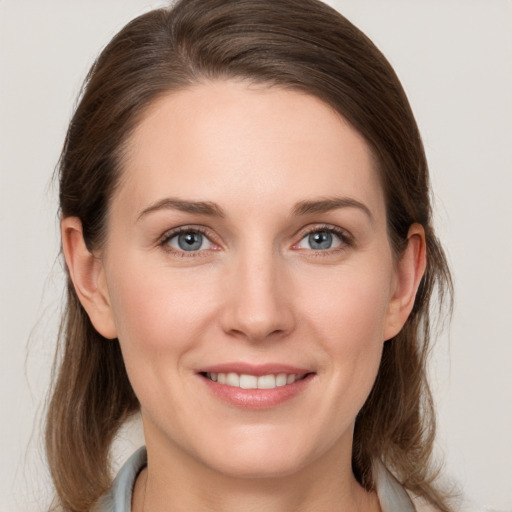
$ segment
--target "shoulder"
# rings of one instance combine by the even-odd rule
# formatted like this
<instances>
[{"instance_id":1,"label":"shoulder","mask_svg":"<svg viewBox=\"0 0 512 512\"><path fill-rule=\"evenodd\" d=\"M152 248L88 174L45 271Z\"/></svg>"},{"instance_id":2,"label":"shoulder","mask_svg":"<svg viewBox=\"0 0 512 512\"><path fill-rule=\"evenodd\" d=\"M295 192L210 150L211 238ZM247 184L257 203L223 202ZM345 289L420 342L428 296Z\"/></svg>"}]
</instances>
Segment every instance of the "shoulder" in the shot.
<instances>
[{"instance_id":1,"label":"shoulder","mask_svg":"<svg viewBox=\"0 0 512 512\"><path fill-rule=\"evenodd\" d=\"M147 463L147 453L145 447L141 447L125 463L120 470L108 492L101 497L95 507L93 512L131 512L131 504L132 494L135 482L138 475Z\"/></svg>"}]
</instances>

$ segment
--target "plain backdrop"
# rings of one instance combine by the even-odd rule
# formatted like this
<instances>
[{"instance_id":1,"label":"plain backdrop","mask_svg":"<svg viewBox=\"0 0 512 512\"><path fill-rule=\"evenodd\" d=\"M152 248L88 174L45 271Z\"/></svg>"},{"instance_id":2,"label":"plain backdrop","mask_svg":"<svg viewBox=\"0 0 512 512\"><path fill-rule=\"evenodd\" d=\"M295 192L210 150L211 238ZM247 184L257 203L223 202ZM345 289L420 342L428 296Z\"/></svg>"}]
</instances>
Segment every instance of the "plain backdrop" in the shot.
<instances>
[{"instance_id":1,"label":"plain backdrop","mask_svg":"<svg viewBox=\"0 0 512 512\"><path fill-rule=\"evenodd\" d=\"M446 471L472 499L497 509L512 510L512 44L512 2L504 0L332 0L332 4L369 35L393 64L408 94L424 139L435 192L438 234L447 248L455 279L456 305L451 330L440 338L434 351L431 371L439 415L438 453L445 458ZM59 305L63 295L63 270L58 256L59 250L56 192L51 178L81 82L97 53L129 19L163 3L140 0L0 0L0 441L0 511L7 512L45 511L51 489L42 451L40 424L56 338ZM123 431L116 451L118 464L143 440L137 423Z\"/></svg>"}]
</instances>

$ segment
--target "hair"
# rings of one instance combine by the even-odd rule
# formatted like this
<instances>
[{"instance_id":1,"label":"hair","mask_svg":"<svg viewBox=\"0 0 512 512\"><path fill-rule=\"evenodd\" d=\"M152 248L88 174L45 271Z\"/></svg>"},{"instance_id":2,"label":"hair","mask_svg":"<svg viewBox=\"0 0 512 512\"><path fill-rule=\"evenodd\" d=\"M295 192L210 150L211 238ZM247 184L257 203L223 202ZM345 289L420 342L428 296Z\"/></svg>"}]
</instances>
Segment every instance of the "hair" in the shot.
<instances>
[{"instance_id":1,"label":"hair","mask_svg":"<svg viewBox=\"0 0 512 512\"><path fill-rule=\"evenodd\" d=\"M451 310L452 284L446 258L433 230L428 169L421 138L406 96L392 67L373 43L341 14L317 0L179 0L174 6L149 12L128 23L103 50L86 77L79 102L69 126L59 163L60 209L62 217L75 216L81 220L85 242L90 252L103 247L109 203L123 171L123 155L128 139L149 106L164 94L215 80L237 80L306 93L315 96L336 110L367 140L375 158L386 199L388 234L395 256L401 256L411 224L420 223L426 232L427 266L417 294L413 310L400 333L384 344L382 361L371 393L356 419L352 463L355 476L366 489L373 490L372 461L380 458L405 487L443 511L450 510L443 495L435 486L436 471L432 458L435 427L434 412L425 369L433 330L434 297L440 309ZM140 407L127 377L118 340L106 340L94 329L76 294L68 274L66 309L63 315L54 369L54 384L48 405L46 435L47 458L57 494L57 508L67 511L87 511L111 485L110 450L113 439L124 422Z\"/></svg>"}]
</instances>

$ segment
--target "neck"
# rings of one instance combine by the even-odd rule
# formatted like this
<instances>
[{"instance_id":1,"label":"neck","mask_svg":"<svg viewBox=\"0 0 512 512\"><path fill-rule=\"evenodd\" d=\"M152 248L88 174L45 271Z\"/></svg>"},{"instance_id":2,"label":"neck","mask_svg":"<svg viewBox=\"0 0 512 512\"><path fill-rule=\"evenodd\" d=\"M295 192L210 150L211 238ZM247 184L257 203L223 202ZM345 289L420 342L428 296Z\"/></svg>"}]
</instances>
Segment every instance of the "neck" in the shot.
<instances>
[{"instance_id":1,"label":"neck","mask_svg":"<svg viewBox=\"0 0 512 512\"><path fill-rule=\"evenodd\" d=\"M148 467L140 474L135 486L132 507L132 512L183 512L192 510L196 511L237 512L242 508L248 512L287 512L291 510L310 512L321 510L352 512L360 511L371 512L380 512L377 496L364 490L355 479L351 470L350 452L346 455L337 450L332 450L306 467L287 475L257 478L244 478L223 474L202 464L188 455L171 450L173 455L148 443Z\"/></svg>"}]
</instances>

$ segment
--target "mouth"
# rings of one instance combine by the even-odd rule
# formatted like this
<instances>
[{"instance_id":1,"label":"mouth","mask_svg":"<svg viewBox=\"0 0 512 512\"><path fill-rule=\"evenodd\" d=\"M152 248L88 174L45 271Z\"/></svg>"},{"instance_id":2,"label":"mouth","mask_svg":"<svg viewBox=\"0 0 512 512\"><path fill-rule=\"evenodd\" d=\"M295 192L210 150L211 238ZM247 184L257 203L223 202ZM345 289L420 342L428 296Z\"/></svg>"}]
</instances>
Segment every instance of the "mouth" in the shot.
<instances>
[{"instance_id":1,"label":"mouth","mask_svg":"<svg viewBox=\"0 0 512 512\"><path fill-rule=\"evenodd\" d=\"M211 394L223 402L240 409L257 410L271 409L291 400L295 397L303 396L315 381L316 373L299 367L277 364L254 365L237 362L202 368L197 374L205 384Z\"/></svg>"},{"instance_id":2,"label":"mouth","mask_svg":"<svg viewBox=\"0 0 512 512\"><path fill-rule=\"evenodd\" d=\"M224 385L236 388L251 390L259 389L264 390L269 390L290 385L307 377L311 373L283 373L258 375L253 375L244 373L226 372L201 372L202 376L211 381Z\"/></svg>"}]
</instances>

